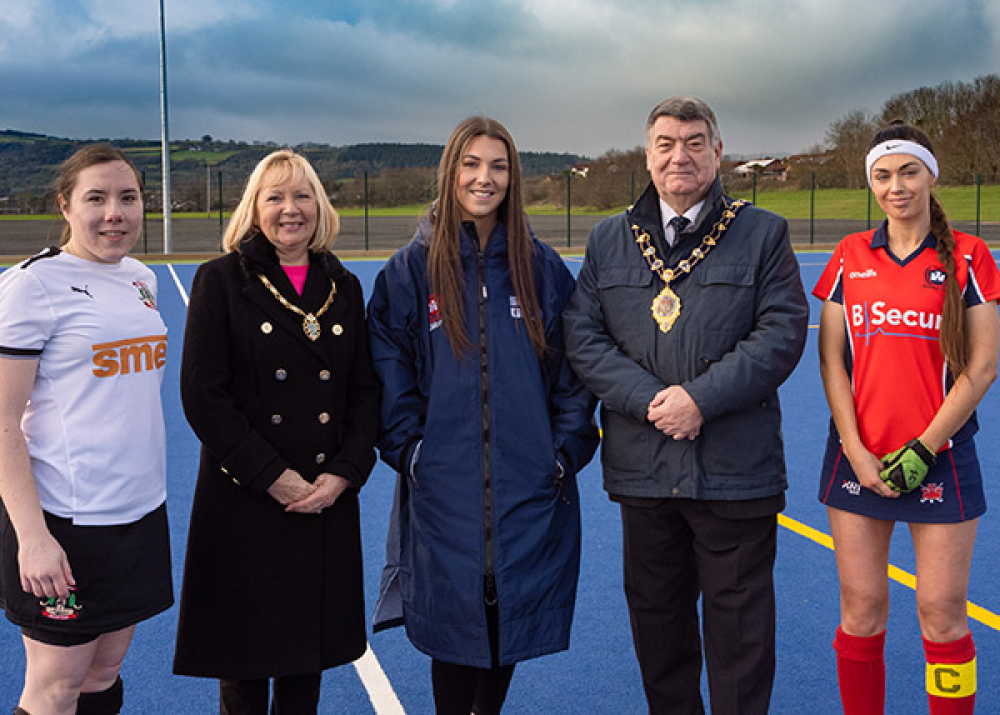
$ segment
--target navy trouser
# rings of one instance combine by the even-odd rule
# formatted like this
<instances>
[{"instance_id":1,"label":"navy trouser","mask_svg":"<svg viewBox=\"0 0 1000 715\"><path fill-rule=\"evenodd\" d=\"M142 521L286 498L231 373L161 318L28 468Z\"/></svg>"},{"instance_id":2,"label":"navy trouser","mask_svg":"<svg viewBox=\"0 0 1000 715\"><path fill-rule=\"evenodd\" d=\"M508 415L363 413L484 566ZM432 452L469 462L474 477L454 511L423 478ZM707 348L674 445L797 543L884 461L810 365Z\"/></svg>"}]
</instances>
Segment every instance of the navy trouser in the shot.
<instances>
[{"instance_id":1,"label":"navy trouser","mask_svg":"<svg viewBox=\"0 0 1000 715\"><path fill-rule=\"evenodd\" d=\"M651 715L699 715L705 711L700 692L702 645L698 614L698 597L702 597L704 649L713 715L764 715L768 710L775 669L775 602L773 578L777 528L776 512L783 504L783 498L744 502L714 502L679 499L622 499L624 581L634 643Z\"/></svg>"}]
</instances>

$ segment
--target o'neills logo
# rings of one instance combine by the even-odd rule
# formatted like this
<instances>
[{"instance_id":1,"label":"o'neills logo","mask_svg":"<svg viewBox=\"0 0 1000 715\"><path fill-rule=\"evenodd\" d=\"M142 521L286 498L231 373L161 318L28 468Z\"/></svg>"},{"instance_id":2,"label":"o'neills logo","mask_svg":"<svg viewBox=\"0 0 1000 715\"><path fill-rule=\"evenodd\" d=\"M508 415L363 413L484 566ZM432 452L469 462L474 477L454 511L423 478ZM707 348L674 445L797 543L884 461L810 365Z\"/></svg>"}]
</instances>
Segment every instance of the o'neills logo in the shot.
<instances>
[{"instance_id":1,"label":"o'neills logo","mask_svg":"<svg viewBox=\"0 0 1000 715\"><path fill-rule=\"evenodd\" d=\"M167 335L149 336L93 345L93 374L98 377L110 377L161 369L165 366L166 359Z\"/></svg>"},{"instance_id":2,"label":"o'neills logo","mask_svg":"<svg viewBox=\"0 0 1000 715\"><path fill-rule=\"evenodd\" d=\"M870 268L865 271L853 271L849 273L849 279L860 279L873 278L877 277L877 273L874 268Z\"/></svg>"}]
</instances>

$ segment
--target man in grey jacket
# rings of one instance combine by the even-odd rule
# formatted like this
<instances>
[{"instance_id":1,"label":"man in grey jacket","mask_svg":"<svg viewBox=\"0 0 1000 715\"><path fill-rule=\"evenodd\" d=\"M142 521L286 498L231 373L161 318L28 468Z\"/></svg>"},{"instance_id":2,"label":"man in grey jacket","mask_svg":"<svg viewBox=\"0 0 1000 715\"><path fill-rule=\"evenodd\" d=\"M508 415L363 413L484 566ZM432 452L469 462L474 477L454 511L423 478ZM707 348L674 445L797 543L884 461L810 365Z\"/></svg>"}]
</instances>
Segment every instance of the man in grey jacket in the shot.
<instances>
[{"instance_id":1,"label":"man in grey jacket","mask_svg":"<svg viewBox=\"0 0 1000 715\"><path fill-rule=\"evenodd\" d=\"M785 219L724 195L718 176L723 147L714 113L701 99L675 96L652 110L646 125L647 166L653 180L630 210L602 221L592 230L576 291L564 315L567 353L578 375L601 400L603 486L622 509L624 579L634 641L650 713L704 713L700 689L702 647L697 606L702 597L704 644L713 714L767 713L774 673L775 604L773 578L778 513L783 509L786 479L777 390L801 358L808 326L808 309Z\"/></svg>"}]
</instances>

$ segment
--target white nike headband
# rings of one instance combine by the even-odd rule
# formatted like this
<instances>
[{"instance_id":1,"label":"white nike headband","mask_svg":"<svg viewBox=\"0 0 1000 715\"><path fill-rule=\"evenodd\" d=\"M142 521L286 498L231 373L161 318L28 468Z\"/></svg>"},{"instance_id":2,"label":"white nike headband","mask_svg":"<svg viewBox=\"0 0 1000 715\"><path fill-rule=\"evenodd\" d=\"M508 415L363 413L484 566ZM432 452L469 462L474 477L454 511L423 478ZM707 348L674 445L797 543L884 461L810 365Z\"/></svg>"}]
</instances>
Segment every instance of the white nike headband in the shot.
<instances>
[{"instance_id":1,"label":"white nike headband","mask_svg":"<svg viewBox=\"0 0 1000 715\"><path fill-rule=\"evenodd\" d=\"M877 145L870 150L866 159L866 175L870 186L872 166L880 159L889 155L904 154L913 156L922 161L936 178L939 176L938 164L933 154L925 147L917 142L906 140L888 140Z\"/></svg>"}]
</instances>

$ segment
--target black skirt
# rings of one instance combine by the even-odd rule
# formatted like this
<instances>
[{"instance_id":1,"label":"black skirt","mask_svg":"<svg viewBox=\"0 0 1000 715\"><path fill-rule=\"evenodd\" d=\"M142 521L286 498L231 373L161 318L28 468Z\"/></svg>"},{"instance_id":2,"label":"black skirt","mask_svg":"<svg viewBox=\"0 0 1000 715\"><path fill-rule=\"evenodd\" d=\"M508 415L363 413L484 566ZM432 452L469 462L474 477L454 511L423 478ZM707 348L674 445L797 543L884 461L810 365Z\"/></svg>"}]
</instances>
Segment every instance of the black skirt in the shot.
<instances>
[{"instance_id":1,"label":"black skirt","mask_svg":"<svg viewBox=\"0 0 1000 715\"><path fill-rule=\"evenodd\" d=\"M45 513L47 527L66 553L77 586L68 599L40 598L22 590L18 562L18 541L7 512L0 501L0 604L10 621L23 628L76 636L97 635L115 631L135 624L167 609L173 604L173 594L166 504L162 505L137 521L128 524L104 526L77 526L69 519Z\"/></svg>"}]
</instances>

